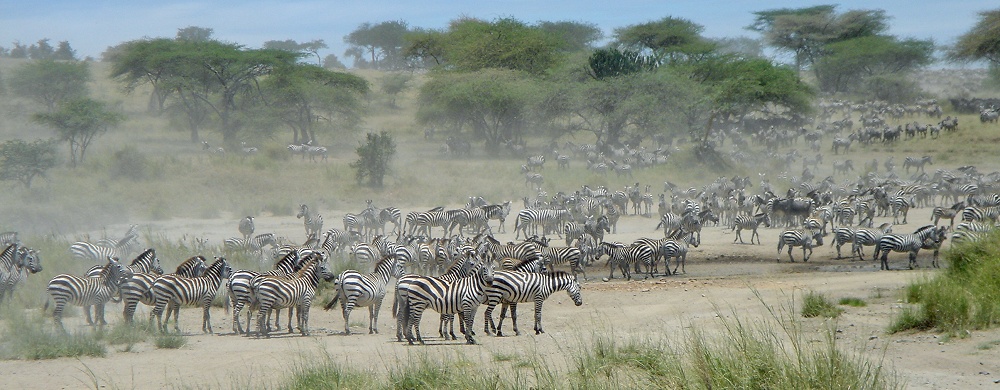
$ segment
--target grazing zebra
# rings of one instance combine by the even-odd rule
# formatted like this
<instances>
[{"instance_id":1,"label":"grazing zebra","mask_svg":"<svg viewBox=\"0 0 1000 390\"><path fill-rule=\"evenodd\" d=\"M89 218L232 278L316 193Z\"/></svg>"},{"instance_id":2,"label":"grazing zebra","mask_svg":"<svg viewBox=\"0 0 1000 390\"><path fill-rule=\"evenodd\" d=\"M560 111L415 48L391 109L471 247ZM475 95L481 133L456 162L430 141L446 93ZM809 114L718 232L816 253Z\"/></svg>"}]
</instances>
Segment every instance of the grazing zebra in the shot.
<instances>
[{"instance_id":1,"label":"grazing zebra","mask_svg":"<svg viewBox=\"0 0 1000 390\"><path fill-rule=\"evenodd\" d=\"M400 278L404 272L402 263L394 256L385 256L377 263L373 272L365 275L353 270L344 271L338 276L335 282L336 292L334 298L323 308L328 311L340 301L345 324L345 334L351 334L349 319L351 311L356 307L369 307L369 334L378 333L378 316L382 302L386 293L386 288L391 278Z\"/></svg>"},{"instance_id":2,"label":"grazing zebra","mask_svg":"<svg viewBox=\"0 0 1000 390\"><path fill-rule=\"evenodd\" d=\"M237 334L244 334L240 318L240 314L244 306L250 303L253 299L253 291L251 283L253 279L260 275L275 276L286 276L298 272L302 266L302 262L304 258L299 251L292 251L282 257L275 264L274 269L264 272L259 272L247 270L239 270L231 273L228 279L227 285L228 295L233 307L233 331ZM249 333L249 323L252 312L248 312L248 326L247 333ZM280 322L276 321L276 327L280 330Z\"/></svg>"},{"instance_id":3,"label":"grazing zebra","mask_svg":"<svg viewBox=\"0 0 1000 390\"><path fill-rule=\"evenodd\" d=\"M627 246L622 243L601 242L600 245L604 253L608 254L609 259L607 264L611 270L608 280L612 279L616 265L619 268L624 278L631 281L631 269L641 264L652 262L654 250L646 245L640 244L638 245L634 244Z\"/></svg>"},{"instance_id":4,"label":"grazing zebra","mask_svg":"<svg viewBox=\"0 0 1000 390\"><path fill-rule=\"evenodd\" d=\"M123 317L127 323L132 323L134 319L134 314L139 301L149 306L153 306L155 302L151 292L151 288L155 281L160 275L155 273L147 272L137 272L120 286L120 292L121 298L123 305ZM207 267L203 256L194 256L181 263L176 269L174 274L188 277L194 277L201 276L205 271ZM171 314L168 310L167 316L168 320Z\"/></svg>"},{"instance_id":5,"label":"grazing zebra","mask_svg":"<svg viewBox=\"0 0 1000 390\"><path fill-rule=\"evenodd\" d=\"M215 262L207 268L203 276L195 277L185 277L177 275L163 275L155 281L151 289L155 306L150 315L151 322L153 317L157 317L157 328L166 333L166 323L162 321L162 315L168 304L177 306L186 305L200 305L203 309L203 332L214 333L210 320L210 307L221 285L222 279L228 278L232 270L225 258L216 257ZM179 332L179 315L175 315L175 324L174 329Z\"/></svg>"},{"instance_id":6,"label":"grazing zebra","mask_svg":"<svg viewBox=\"0 0 1000 390\"><path fill-rule=\"evenodd\" d=\"M300 211L297 213L296 218L302 218L307 236L314 235L318 236L322 230L323 222L323 218L320 214L311 212L309 208L306 204L300 204Z\"/></svg>"},{"instance_id":7,"label":"grazing zebra","mask_svg":"<svg viewBox=\"0 0 1000 390\"><path fill-rule=\"evenodd\" d=\"M415 277L408 281L405 293L398 293L397 298L404 322L403 326L408 343L412 345L415 340L424 345L420 332L420 322L422 314L429 307L442 314L459 314L464 325L463 329L467 344L476 344L472 331L475 312L478 307L486 298L486 289L490 287L494 278L494 264L491 260L476 265L477 269L471 276L459 279L453 282L449 282L439 278Z\"/></svg>"},{"instance_id":8,"label":"grazing zebra","mask_svg":"<svg viewBox=\"0 0 1000 390\"><path fill-rule=\"evenodd\" d=\"M253 218L252 216L247 216L240 221L238 227L239 232L243 235L244 240L248 240L254 232L255 228Z\"/></svg>"},{"instance_id":9,"label":"grazing zebra","mask_svg":"<svg viewBox=\"0 0 1000 390\"><path fill-rule=\"evenodd\" d=\"M885 234L879 240L872 260L880 259L882 270L889 270L887 256L890 251L895 252L909 252L909 268L912 269L916 266L916 256L921 248L938 246L946 237L946 228L932 225L927 225L917 229L913 234Z\"/></svg>"},{"instance_id":10,"label":"grazing zebra","mask_svg":"<svg viewBox=\"0 0 1000 390\"><path fill-rule=\"evenodd\" d=\"M924 156L920 158L909 157L905 157L903 165L908 174L910 167L914 167L917 172L924 172L924 165L928 164L933 165L931 156Z\"/></svg>"},{"instance_id":11,"label":"grazing zebra","mask_svg":"<svg viewBox=\"0 0 1000 390\"><path fill-rule=\"evenodd\" d=\"M332 280L334 275L329 272L328 263L325 256L320 255L311 257L298 273L294 276L287 277L267 276L259 276L253 279L251 283L253 290L254 303L258 308L258 325L257 336L270 337L270 331L268 315L272 310L286 308L291 312L293 308L297 313L297 323L301 336L309 335L308 319L312 301L321 278L325 280ZM293 328L289 322L288 332L292 334Z\"/></svg>"},{"instance_id":12,"label":"grazing zebra","mask_svg":"<svg viewBox=\"0 0 1000 390\"><path fill-rule=\"evenodd\" d=\"M863 259L863 250L864 246L877 246L882 236L892 232L892 225L888 223L883 223L877 228L862 228L856 229L852 247L852 256L856 253L859 259Z\"/></svg>"},{"instance_id":13,"label":"grazing zebra","mask_svg":"<svg viewBox=\"0 0 1000 390\"><path fill-rule=\"evenodd\" d=\"M752 231L751 240L751 244L753 244L754 237L757 237L757 243L761 245L759 234L757 230L760 224L764 224L768 229L771 225L770 216L767 212L762 212L752 216L748 215L740 215L735 218L732 230L736 230L736 239L733 240L734 244L738 238L741 244L744 243L741 236L741 230L746 229Z\"/></svg>"},{"instance_id":14,"label":"grazing zebra","mask_svg":"<svg viewBox=\"0 0 1000 390\"><path fill-rule=\"evenodd\" d=\"M16 286L27 278L28 273L34 274L42 270L41 261L36 250L25 247L20 247L14 243L9 243L0 255L0 304L8 294L12 297Z\"/></svg>"},{"instance_id":15,"label":"grazing zebra","mask_svg":"<svg viewBox=\"0 0 1000 390\"><path fill-rule=\"evenodd\" d=\"M855 229L848 227L841 227L832 229L833 237L831 245L836 245L837 253L837 259L842 259L841 250L842 246L848 243L854 243L856 233ZM852 258L853 256L853 245L852 247Z\"/></svg>"},{"instance_id":16,"label":"grazing zebra","mask_svg":"<svg viewBox=\"0 0 1000 390\"><path fill-rule=\"evenodd\" d=\"M569 266L574 278L576 278L578 273L582 273L585 281L587 279L582 260L583 260L582 251L577 247L567 246L565 247L544 247L540 248L542 254L543 264L548 267L564 264L569 264Z\"/></svg>"},{"instance_id":17,"label":"grazing zebra","mask_svg":"<svg viewBox=\"0 0 1000 390\"><path fill-rule=\"evenodd\" d=\"M306 145L304 153L308 155L310 159L310 161L315 162L317 156L321 158L321 160L325 162L328 161L328 148L321 146L314 146Z\"/></svg>"},{"instance_id":18,"label":"grazing zebra","mask_svg":"<svg viewBox=\"0 0 1000 390\"><path fill-rule=\"evenodd\" d=\"M527 162L526 166L527 166L529 170L533 171L537 168L538 169L544 169L545 157L544 155L537 155L535 156L531 156L527 158Z\"/></svg>"},{"instance_id":19,"label":"grazing zebra","mask_svg":"<svg viewBox=\"0 0 1000 390\"><path fill-rule=\"evenodd\" d=\"M51 279L47 286L47 291L55 303L53 315L54 321L61 330L65 331L61 320L64 307L67 303L80 306L85 305L95 305L95 315L100 326L107 325L104 316L104 306L113 296L119 292L119 288L124 281L131 277L131 273L114 258L108 258L108 263L97 278L82 277L66 274L60 274ZM43 311L48 309L49 302L47 300Z\"/></svg>"},{"instance_id":20,"label":"grazing zebra","mask_svg":"<svg viewBox=\"0 0 1000 390\"><path fill-rule=\"evenodd\" d=\"M851 159L849 159L842 162L838 160L839 161L834 161L833 166L833 170L835 174L846 174L850 171L854 171L853 162Z\"/></svg>"},{"instance_id":21,"label":"grazing zebra","mask_svg":"<svg viewBox=\"0 0 1000 390\"><path fill-rule=\"evenodd\" d=\"M305 160L304 159L306 155L307 146L302 144L298 145L292 144L290 144L286 146L290 153L294 155L297 154L301 155L303 160Z\"/></svg>"},{"instance_id":22,"label":"grazing zebra","mask_svg":"<svg viewBox=\"0 0 1000 390\"><path fill-rule=\"evenodd\" d=\"M585 232L585 223L581 223L573 221L570 221L565 224L563 228L563 234L565 238L567 246L572 245L573 240L578 240L582 237Z\"/></svg>"},{"instance_id":23,"label":"grazing zebra","mask_svg":"<svg viewBox=\"0 0 1000 390\"><path fill-rule=\"evenodd\" d=\"M791 262L795 262L791 252L794 246L801 246L803 250L804 262L807 262L812 253L812 248L816 246L823 246L823 240L822 242L823 235L821 232L808 230L785 230L780 236L777 248L779 256L784 246L788 245L788 254ZM780 255L778 260L780 263Z\"/></svg>"},{"instance_id":24,"label":"grazing zebra","mask_svg":"<svg viewBox=\"0 0 1000 390\"><path fill-rule=\"evenodd\" d=\"M494 273L492 283L486 291L486 307L484 315L484 329L487 334L495 334L502 337L502 324L509 305L515 334L521 335L517 325L517 303L534 302L535 323L534 328L536 335L544 333L542 325L542 309L544 301L552 294L558 291L565 290L577 307L583 304L581 289L576 277L564 272L535 273L514 271L498 271ZM502 304L499 322L494 324L492 313L497 304Z\"/></svg>"}]
</instances>

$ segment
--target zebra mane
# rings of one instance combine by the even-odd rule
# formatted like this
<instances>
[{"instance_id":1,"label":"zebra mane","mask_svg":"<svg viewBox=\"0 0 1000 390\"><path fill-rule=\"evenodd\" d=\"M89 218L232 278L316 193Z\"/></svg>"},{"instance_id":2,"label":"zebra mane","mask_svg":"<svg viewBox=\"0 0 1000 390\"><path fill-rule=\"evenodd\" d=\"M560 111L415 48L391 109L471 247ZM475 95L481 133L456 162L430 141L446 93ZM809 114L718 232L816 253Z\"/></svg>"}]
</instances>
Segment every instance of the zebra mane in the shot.
<instances>
[{"instance_id":1,"label":"zebra mane","mask_svg":"<svg viewBox=\"0 0 1000 390\"><path fill-rule=\"evenodd\" d=\"M130 264L131 266L135 266L147 261L152 265L151 260L151 256L155 256L155 252L153 248L149 248L137 256Z\"/></svg>"},{"instance_id":2,"label":"zebra mane","mask_svg":"<svg viewBox=\"0 0 1000 390\"><path fill-rule=\"evenodd\" d=\"M391 262L396 260L394 255L387 255L385 256L384 256L375 264L374 269L377 270L381 267L385 266L387 267L391 266Z\"/></svg>"},{"instance_id":3,"label":"zebra mane","mask_svg":"<svg viewBox=\"0 0 1000 390\"><path fill-rule=\"evenodd\" d=\"M933 229L937 227L934 225L926 225L917 229L913 234L918 235L928 230L929 229Z\"/></svg>"}]
</instances>

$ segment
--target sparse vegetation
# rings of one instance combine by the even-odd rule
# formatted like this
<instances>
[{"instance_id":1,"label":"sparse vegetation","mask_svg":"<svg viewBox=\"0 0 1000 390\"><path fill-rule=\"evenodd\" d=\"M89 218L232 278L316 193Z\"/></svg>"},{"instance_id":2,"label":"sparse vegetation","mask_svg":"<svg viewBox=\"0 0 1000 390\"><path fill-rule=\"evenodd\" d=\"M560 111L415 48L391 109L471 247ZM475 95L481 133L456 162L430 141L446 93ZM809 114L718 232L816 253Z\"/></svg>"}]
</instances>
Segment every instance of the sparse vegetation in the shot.
<instances>
[{"instance_id":1,"label":"sparse vegetation","mask_svg":"<svg viewBox=\"0 0 1000 390\"><path fill-rule=\"evenodd\" d=\"M861 298L853 297L844 297L839 300L838 304L847 306L856 307L867 307L867 302Z\"/></svg>"},{"instance_id":2,"label":"sparse vegetation","mask_svg":"<svg viewBox=\"0 0 1000 390\"><path fill-rule=\"evenodd\" d=\"M178 334L166 333L161 334L157 335L154 341L154 345L158 348L163 349L177 349L182 347L187 344L187 339L183 336Z\"/></svg>"},{"instance_id":3,"label":"sparse vegetation","mask_svg":"<svg viewBox=\"0 0 1000 390\"><path fill-rule=\"evenodd\" d=\"M820 293L810 291L803 296L802 311L802 316L807 318L818 317L834 318L839 316L843 310L835 306L827 297Z\"/></svg>"},{"instance_id":4,"label":"sparse vegetation","mask_svg":"<svg viewBox=\"0 0 1000 390\"><path fill-rule=\"evenodd\" d=\"M27 313L19 310L8 309L3 312L4 325L0 339L0 359L8 360L12 359L33 360L53 359L61 357L80 357L85 356L102 357L106 355L106 348L103 340L103 333L92 331L82 331L67 333L53 331L40 315Z\"/></svg>"},{"instance_id":5,"label":"sparse vegetation","mask_svg":"<svg viewBox=\"0 0 1000 390\"><path fill-rule=\"evenodd\" d=\"M949 265L945 271L926 279L909 284L905 291L907 301L916 304L916 308L906 308L897 315L889 329L890 333L911 329L935 329L951 334L959 334L966 331L993 327L1000 322L1000 236L993 234L984 239L955 246L944 254L944 258Z\"/></svg>"}]
</instances>

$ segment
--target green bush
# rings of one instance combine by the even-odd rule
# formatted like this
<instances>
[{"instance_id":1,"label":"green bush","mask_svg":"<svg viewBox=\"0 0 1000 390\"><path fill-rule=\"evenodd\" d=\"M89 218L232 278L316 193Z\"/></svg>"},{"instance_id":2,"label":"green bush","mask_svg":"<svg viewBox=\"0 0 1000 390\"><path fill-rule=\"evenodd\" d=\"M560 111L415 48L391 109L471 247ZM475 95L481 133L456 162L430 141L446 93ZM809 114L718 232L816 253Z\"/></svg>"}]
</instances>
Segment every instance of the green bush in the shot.
<instances>
[{"instance_id":1,"label":"green bush","mask_svg":"<svg viewBox=\"0 0 1000 390\"><path fill-rule=\"evenodd\" d=\"M838 303L841 305L856 307L863 307L867 306L867 302L860 298L852 297L845 297L840 299Z\"/></svg>"},{"instance_id":2,"label":"green bush","mask_svg":"<svg viewBox=\"0 0 1000 390\"><path fill-rule=\"evenodd\" d=\"M166 333L157 336L154 341L155 348L164 349L178 349L186 345L187 340L184 336L177 334L172 334Z\"/></svg>"}]
</instances>

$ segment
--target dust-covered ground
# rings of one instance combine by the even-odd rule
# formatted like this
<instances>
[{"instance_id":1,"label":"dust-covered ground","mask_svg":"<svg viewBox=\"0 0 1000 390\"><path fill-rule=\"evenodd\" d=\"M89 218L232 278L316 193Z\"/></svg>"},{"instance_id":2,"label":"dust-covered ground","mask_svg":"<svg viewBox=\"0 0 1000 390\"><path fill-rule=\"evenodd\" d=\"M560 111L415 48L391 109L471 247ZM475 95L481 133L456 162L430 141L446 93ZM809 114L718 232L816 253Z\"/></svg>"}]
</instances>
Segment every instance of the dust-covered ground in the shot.
<instances>
[{"instance_id":1,"label":"dust-covered ground","mask_svg":"<svg viewBox=\"0 0 1000 390\"><path fill-rule=\"evenodd\" d=\"M797 263L789 263L786 255L775 252L780 228L761 229L763 245L732 244L735 234L724 227L706 227L701 246L690 251L685 274L624 282L618 274L610 283L601 281L610 273L602 261L587 270L588 281L583 283L584 305L577 308L562 291L545 302L543 335L533 335L531 305L522 305L519 324L524 335L497 338L483 335L482 307L475 321L479 345L473 346L436 337L437 315L426 315L422 325L428 346L409 346L395 341L395 323L391 316L391 298L382 306L378 335L366 333L367 309L355 310L351 319L353 335L343 335L344 321L339 310L323 311L319 302L310 314L311 337L279 335L270 339L248 339L231 333L231 315L218 308L211 311L215 335L200 334L201 309L186 308L181 311L181 328L189 342L179 350L157 349L149 342L138 344L125 353L122 346L111 346L106 358L90 358L0 362L0 375L6 388L75 388L101 386L128 388L273 386L281 383L293 366L308 364L324 356L362 369L387 370L398 362L427 354L461 357L490 364L497 353L544 357L557 369L566 370L573 364L566 356L576 346L597 335L613 333L615 338L665 338L680 344L692 326L710 334L721 331L721 320L737 317L746 324L772 318L767 306L783 311L794 305L794 315L802 320L807 341L823 341L824 319L801 319L797 303L805 291L821 292L834 301L844 297L863 298L869 306L858 308L844 306L845 311L835 323L838 346L848 352L861 352L869 359L897 372L910 388L944 389L995 387L1000 375L1000 350L984 347L1000 339L1000 331L979 331L958 339L932 333L885 334L891 317L902 308L900 288L929 272L930 253L920 253L921 270L878 271L876 261L837 260L828 240L807 263L801 262L801 249L793 250ZM208 238L213 245L236 233L236 218L216 220L181 220L149 223L154 232L177 238L185 234ZM630 215L621 219L617 233L605 238L628 243L639 237L659 237L654 219ZM257 232L272 231L291 238L303 236L301 222L293 217L257 217ZM929 208L911 211L910 224L895 226L895 231L911 232L928 220ZM890 254L891 267L905 270L906 254ZM69 329L84 329L80 316L64 319ZM120 321L120 305L107 308L111 322ZM166 269L176 265L176 260L164 259ZM148 308L140 308L137 318L148 316ZM514 238L509 234L499 234L502 241ZM510 335L509 319L504 326ZM326 211L331 216L344 213Z\"/></svg>"}]
</instances>

